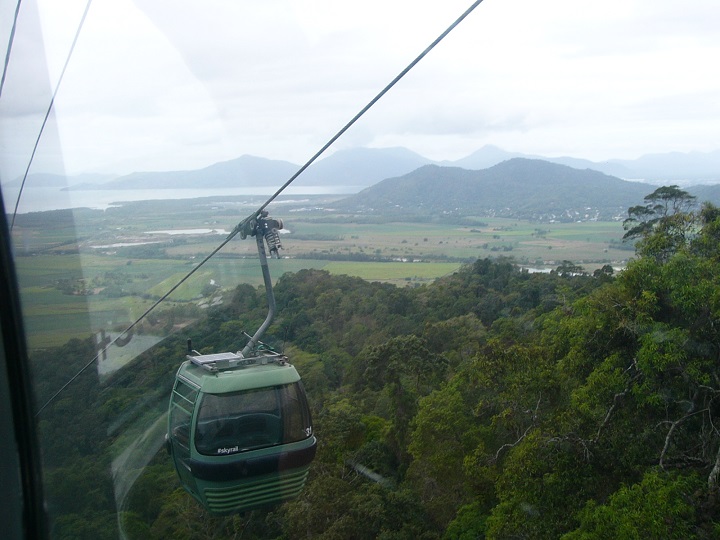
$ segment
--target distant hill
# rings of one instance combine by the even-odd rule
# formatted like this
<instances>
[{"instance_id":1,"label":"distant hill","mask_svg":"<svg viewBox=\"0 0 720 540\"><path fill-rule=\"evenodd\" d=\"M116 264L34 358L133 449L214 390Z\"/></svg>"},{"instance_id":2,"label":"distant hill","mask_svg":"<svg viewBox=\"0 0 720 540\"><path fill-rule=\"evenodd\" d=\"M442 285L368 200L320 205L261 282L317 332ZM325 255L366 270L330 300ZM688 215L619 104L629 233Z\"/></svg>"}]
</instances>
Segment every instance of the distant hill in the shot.
<instances>
[{"instance_id":1,"label":"distant hill","mask_svg":"<svg viewBox=\"0 0 720 540\"><path fill-rule=\"evenodd\" d=\"M296 186L342 186L359 189L373 185L385 179L403 176L425 165L432 164L445 167L457 167L469 170L483 170L514 158L537 159L582 170L590 169L628 180L638 180L655 185L674 183L686 188L695 184L720 183L720 150L713 152L668 153L647 155L634 160L611 160L599 162L570 157L547 157L510 152L491 145L487 145L460 160L436 162L404 148L358 148L338 151L312 164L296 181ZM104 189L150 189L205 188L222 189L239 187L280 186L299 170L300 166L287 161L244 155L236 159L220 162L201 169L180 171L138 172L119 177L95 175L66 176L47 174L31 174L26 185L34 187L55 187L81 190ZM7 187L20 186L21 178L8 183Z\"/></svg>"},{"instance_id":2,"label":"distant hill","mask_svg":"<svg viewBox=\"0 0 720 540\"><path fill-rule=\"evenodd\" d=\"M115 177L115 175L97 174L85 174L70 176L48 173L37 173L28 175L26 186L30 186L36 188L53 188L62 189L69 186L82 184L90 186L104 183ZM23 178L19 177L2 185L8 188L20 188Z\"/></svg>"},{"instance_id":3,"label":"distant hill","mask_svg":"<svg viewBox=\"0 0 720 540\"><path fill-rule=\"evenodd\" d=\"M82 184L78 189L136 189L219 188L254 187L266 185L279 187L299 170L300 166L289 162L245 155L236 159L222 162L197 170L154 172L137 172L117 178L101 185ZM339 151L315 163L296 179L296 186L327 186L332 185L355 186L359 189L376 183L386 178L405 174L432 161L404 148L389 148L379 149L359 148Z\"/></svg>"},{"instance_id":4,"label":"distant hill","mask_svg":"<svg viewBox=\"0 0 720 540\"><path fill-rule=\"evenodd\" d=\"M371 186L385 179L405 175L424 165L432 164L474 170L482 170L514 158L537 159L582 170L590 169L627 180L640 180L655 185L672 182L684 187L694 184L720 182L720 151L705 153L700 152L656 154L643 156L635 160L611 160L599 162L570 157L547 157L510 152L491 145L487 145L460 160L436 162L404 148L358 148L338 151L312 164L296 181L296 185L317 186L339 185L359 188ZM147 186L156 189L209 187L214 188L251 187L266 184L279 187L301 167L290 162L245 155L236 159L215 164L199 170L162 172L140 172L121 177L102 185L109 189L139 189Z\"/></svg>"},{"instance_id":5,"label":"distant hill","mask_svg":"<svg viewBox=\"0 0 720 540\"><path fill-rule=\"evenodd\" d=\"M714 184L712 185L701 185L691 186L684 189L697 198L697 202L700 203L708 201L720 207L720 184Z\"/></svg>"},{"instance_id":6,"label":"distant hill","mask_svg":"<svg viewBox=\"0 0 720 540\"><path fill-rule=\"evenodd\" d=\"M630 171L632 175L625 177L640 179L654 183L663 183L672 182L685 186L702 183L720 183L720 149L712 152L693 152L685 153L675 152L659 154L648 154L634 160L612 160L608 163L622 166Z\"/></svg>"},{"instance_id":7,"label":"distant hill","mask_svg":"<svg viewBox=\"0 0 720 540\"><path fill-rule=\"evenodd\" d=\"M299 183L316 186L323 185L369 186L387 178L403 175L425 165L434 162L405 148L357 148L338 151L326 158L318 161L305 171L298 180Z\"/></svg>"},{"instance_id":8,"label":"distant hill","mask_svg":"<svg viewBox=\"0 0 720 540\"><path fill-rule=\"evenodd\" d=\"M253 187L267 185L273 187L281 185L299 168L290 162L278 160L271 160L248 155L244 155L236 159L217 163L199 170L158 172L138 172L123 176L94 189L142 189L215 188Z\"/></svg>"},{"instance_id":9,"label":"distant hill","mask_svg":"<svg viewBox=\"0 0 720 540\"><path fill-rule=\"evenodd\" d=\"M553 163L564 165L578 169L592 169L625 179L638 178L637 173L633 168L633 161L613 161L595 162L584 159L569 157L551 157L513 152L508 152L492 145L485 145L480 149L466 157L453 162L443 162L444 165L451 165L474 170L484 169L513 158L539 159Z\"/></svg>"},{"instance_id":10,"label":"distant hill","mask_svg":"<svg viewBox=\"0 0 720 540\"><path fill-rule=\"evenodd\" d=\"M537 156L533 156L515 152L508 152L494 145L485 145L480 149L465 157L455 161L444 161L438 164L445 166L453 166L471 170L479 170L488 168L508 160L519 157L528 158L548 159Z\"/></svg>"},{"instance_id":11,"label":"distant hill","mask_svg":"<svg viewBox=\"0 0 720 540\"><path fill-rule=\"evenodd\" d=\"M652 191L646 184L625 181L593 170L581 170L536 159L514 158L483 170L473 171L456 167L425 166L401 177L387 179L337 203L335 207L341 211L390 216L490 216L547 221L609 220L626 218L628 207L642 203L644 196Z\"/></svg>"}]
</instances>

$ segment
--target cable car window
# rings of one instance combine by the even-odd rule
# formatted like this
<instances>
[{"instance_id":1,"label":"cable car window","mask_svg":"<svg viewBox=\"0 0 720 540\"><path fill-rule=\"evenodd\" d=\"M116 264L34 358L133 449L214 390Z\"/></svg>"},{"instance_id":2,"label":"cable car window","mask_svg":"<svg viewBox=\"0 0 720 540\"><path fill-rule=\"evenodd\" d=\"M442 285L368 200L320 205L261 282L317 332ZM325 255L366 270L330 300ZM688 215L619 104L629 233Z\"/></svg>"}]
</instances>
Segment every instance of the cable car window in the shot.
<instances>
[{"instance_id":1,"label":"cable car window","mask_svg":"<svg viewBox=\"0 0 720 540\"><path fill-rule=\"evenodd\" d=\"M282 395L284 428L285 438L284 442L292 442L302 440L312 435L312 428L308 405L302 384L301 382L294 384L285 386L280 389Z\"/></svg>"},{"instance_id":2,"label":"cable car window","mask_svg":"<svg viewBox=\"0 0 720 540\"><path fill-rule=\"evenodd\" d=\"M185 398L190 405L193 405L197 397L198 389L185 383L182 381L178 380L175 386L174 392Z\"/></svg>"},{"instance_id":3,"label":"cable car window","mask_svg":"<svg viewBox=\"0 0 720 540\"><path fill-rule=\"evenodd\" d=\"M173 403L170 414L170 428L176 441L187 449L189 449L190 429L193 407L197 395L197 390L181 381L177 381L173 394Z\"/></svg>"},{"instance_id":4,"label":"cable car window","mask_svg":"<svg viewBox=\"0 0 720 540\"><path fill-rule=\"evenodd\" d=\"M204 394L200 405L195 436L195 445L198 452L207 455L233 454L242 451L278 445L305 439L310 435L309 420L305 407L302 391L298 383L283 386L264 388L226 394Z\"/></svg>"}]
</instances>

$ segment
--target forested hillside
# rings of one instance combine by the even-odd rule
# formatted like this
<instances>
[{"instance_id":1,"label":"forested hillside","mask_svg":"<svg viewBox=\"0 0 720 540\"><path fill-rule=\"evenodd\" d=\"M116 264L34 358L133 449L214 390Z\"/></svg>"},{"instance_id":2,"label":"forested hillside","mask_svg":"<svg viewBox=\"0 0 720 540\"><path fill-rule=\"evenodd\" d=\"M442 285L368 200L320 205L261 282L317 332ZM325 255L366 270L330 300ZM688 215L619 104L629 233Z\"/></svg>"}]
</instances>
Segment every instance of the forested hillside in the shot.
<instances>
[{"instance_id":1,"label":"forested hillside","mask_svg":"<svg viewBox=\"0 0 720 540\"><path fill-rule=\"evenodd\" d=\"M546 221L613 220L624 214L625 210L647 192L649 186L634 182L630 182L589 169L583 170L535 159L514 158L482 170L468 170L455 167L443 167L427 165L401 177L387 179L337 203L337 208L343 211L396 216L441 216L445 219L470 216L487 216Z\"/></svg>"},{"instance_id":2,"label":"forested hillside","mask_svg":"<svg viewBox=\"0 0 720 540\"><path fill-rule=\"evenodd\" d=\"M645 199L648 204L630 209L627 237L637 239L637 257L618 275L609 266L588 276L568 261L551 274L521 273L510 260L482 259L431 285L407 290L310 269L281 277L276 287L278 315L267 341L284 348L302 375L311 402L319 447L303 496L269 511L221 518L211 517L180 488L167 455L161 450L135 483L122 510L122 526L128 538L378 538L391 539L548 538L717 538L720 534L720 514L717 503L720 475L720 362L720 209L708 204L694 212L686 193L670 189ZM254 330L266 315L264 291L241 285L231 304L139 359L137 369L128 370L101 389L88 373L77 383L87 385L83 404L61 400L48 410L48 419L73 418L66 430L51 438L59 447L45 449L52 511L60 516L55 533L59 538L113 538L114 501L108 449L99 445L93 433L119 433L117 418L130 418L138 402L157 398L161 412L188 336L202 353L237 349L242 330ZM51 357L70 373L91 354L92 344L76 341L35 361ZM50 392L68 374L54 371L55 380L41 381ZM100 477L107 478L105 491L85 489ZM63 423L41 422L44 431Z\"/></svg>"}]
</instances>

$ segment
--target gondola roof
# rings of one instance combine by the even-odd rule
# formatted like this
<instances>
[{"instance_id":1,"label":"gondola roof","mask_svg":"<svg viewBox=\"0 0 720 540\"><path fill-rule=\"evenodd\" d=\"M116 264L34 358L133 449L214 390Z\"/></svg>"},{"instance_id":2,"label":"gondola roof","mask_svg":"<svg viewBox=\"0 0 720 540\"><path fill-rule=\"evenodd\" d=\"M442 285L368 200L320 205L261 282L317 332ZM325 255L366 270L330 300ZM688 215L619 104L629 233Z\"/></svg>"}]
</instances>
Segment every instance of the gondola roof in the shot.
<instances>
[{"instance_id":1,"label":"gondola roof","mask_svg":"<svg viewBox=\"0 0 720 540\"><path fill-rule=\"evenodd\" d=\"M201 392L215 394L247 390L294 383L300 380L299 374L291 364L270 363L265 365L258 364L215 372L211 372L187 360L183 365L177 375L187 379L200 388Z\"/></svg>"}]
</instances>

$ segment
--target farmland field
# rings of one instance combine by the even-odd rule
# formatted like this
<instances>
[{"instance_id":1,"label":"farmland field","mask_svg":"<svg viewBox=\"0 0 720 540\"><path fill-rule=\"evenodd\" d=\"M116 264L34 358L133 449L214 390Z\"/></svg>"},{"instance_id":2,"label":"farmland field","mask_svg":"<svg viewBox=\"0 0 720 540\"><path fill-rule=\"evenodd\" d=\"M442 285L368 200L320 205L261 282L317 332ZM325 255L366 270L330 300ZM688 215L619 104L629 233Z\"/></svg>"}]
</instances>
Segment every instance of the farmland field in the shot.
<instances>
[{"instance_id":1,"label":"farmland field","mask_svg":"<svg viewBox=\"0 0 720 540\"><path fill-rule=\"evenodd\" d=\"M40 349L99 332L121 331L149 308L223 241L256 201L212 200L199 199L187 201L148 201L100 210L83 209L19 215L13 235L28 337L32 348ZM460 224L443 221L374 223L332 213L321 207L329 201L319 197L310 211L281 203L270 209L273 216L284 219L282 259L270 260L269 267L274 281L285 273L314 268L402 286L422 286L457 270L461 265L482 258L506 257L525 267L548 271L567 261L583 266L588 273L607 264L621 268L634 251L621 243L623 229L619 222L548 223L540 224L507 219L467 218ZM243 240L238 236L182 285L153 312L152 322L139 327L145 333L176 331L202 311L222 304L237 285L263 286L254 237ZM69 243L74 227L81 240L79 244Z\"/></svg>"}]
</instances>

